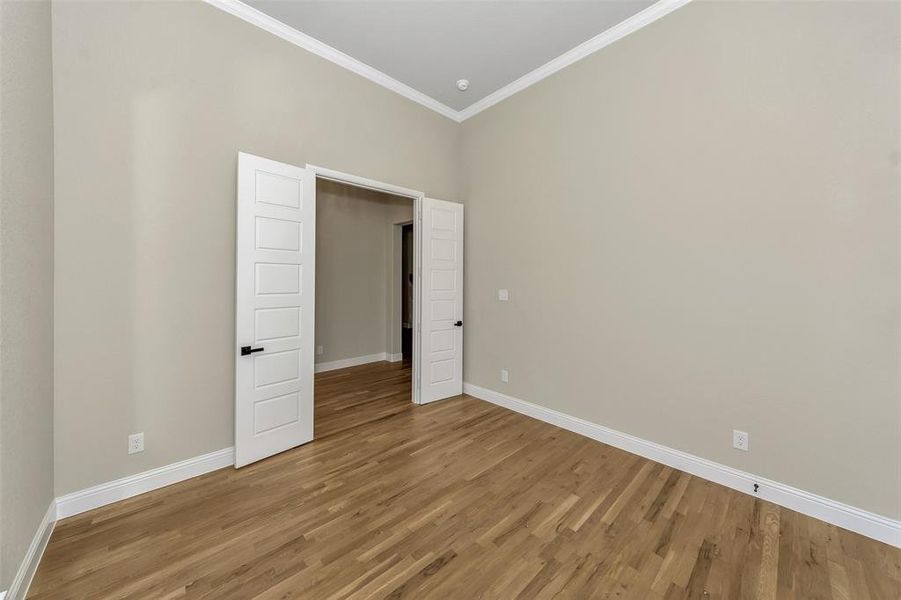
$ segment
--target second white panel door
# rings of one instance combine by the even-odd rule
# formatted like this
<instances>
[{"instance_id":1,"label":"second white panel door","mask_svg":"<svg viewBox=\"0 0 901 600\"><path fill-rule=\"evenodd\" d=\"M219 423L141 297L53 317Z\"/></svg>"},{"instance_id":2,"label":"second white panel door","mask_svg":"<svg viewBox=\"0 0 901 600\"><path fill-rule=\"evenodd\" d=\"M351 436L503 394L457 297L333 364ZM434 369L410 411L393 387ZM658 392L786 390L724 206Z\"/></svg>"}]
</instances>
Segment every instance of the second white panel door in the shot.
<instances>
[{"instance_id":1,"label":"second white panel door","mask_svg":"<svg viewBox=\"0 0 901 600\"><path fill-rule=\"evenodd\" d=\"M421 323L419 340L420 362L420 403L426 403L462 394L463 335L463 204L425 198L422 205L421 238Z\"/></svg>"}]
</instances>

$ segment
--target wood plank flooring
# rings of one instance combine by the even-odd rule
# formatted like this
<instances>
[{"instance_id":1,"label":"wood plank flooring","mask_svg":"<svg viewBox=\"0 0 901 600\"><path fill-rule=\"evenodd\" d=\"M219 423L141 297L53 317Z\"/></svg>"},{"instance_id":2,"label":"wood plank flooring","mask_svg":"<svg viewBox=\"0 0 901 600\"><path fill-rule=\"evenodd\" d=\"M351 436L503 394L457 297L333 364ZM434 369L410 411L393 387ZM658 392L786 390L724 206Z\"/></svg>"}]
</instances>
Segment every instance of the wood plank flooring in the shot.
<instances>
[{"instance_id":1,"label":"wood plank flooring","mask_svg":"<svg viewBox=\"0 0 901 600\"><path fill-rule=\"evenodd\" d=\"M240 470L225 469L65 520L57 524L28 598L213 598L217 599L482 598L789 599L898 600L901 596L901 551L872 540L466 396L421 407L410 405L410 369L400 364L379 363L317 375L316 441Z\"/></svg>"}]
</instances>

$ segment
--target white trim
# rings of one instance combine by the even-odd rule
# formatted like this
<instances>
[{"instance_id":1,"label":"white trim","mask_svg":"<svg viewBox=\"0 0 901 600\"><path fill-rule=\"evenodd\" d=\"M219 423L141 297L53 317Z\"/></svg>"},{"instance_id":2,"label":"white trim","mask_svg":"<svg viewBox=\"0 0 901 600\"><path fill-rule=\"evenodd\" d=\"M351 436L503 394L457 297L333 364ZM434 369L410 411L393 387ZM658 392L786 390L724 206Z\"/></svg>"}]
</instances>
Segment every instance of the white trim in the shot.
<instances>
[{"instance_id":1,"label":"white trim","mask_svg":"<svg viewBox=\"0 0 901 600\"><path fill-rule=\"evenodd\" d=\"M356 366L377 362L388 361L387 353L382 352L374 354L348 358L325 362L316 363L314 366L314 372L319 373Z\"/></svg>"},{"instance_id":2,"label":"white trim","mask_svg":"<svg viewBox=\"0 0 901 600\"><path fill-rule=\"evenodd\" d=\"M58 519L68 517L176 483L216 470L234 465L234 449L230 447L158 468L122 478L59 497L56 501Z\"/></svg>"},{"instance_id":3,"label":"white trim","mask_svg":"<svg viewBox=\"0 0 901 600\"><path fill-rule=\"evenodd\" d=\"M396 353L392 354L388 353L386 359L387 361L392 363L399 362L403 359L403 354L401 353Z\"/></svg>"},{"instance_id":4,"label":"white trim","mask_svg":"<svg viewBox=\"0 0 901 600\"><path fill-rule=\"evenodd\" d=\"M464 121L509 97L615 42L624 37L652 23L690 2L692 0L659 0L647 8L590 39L476 102L458 113L460 121Z\"/></svg>"},{"instance_id":5,"label":"white trim","mask_svg":"<svg viewBox=\"0 0 901 600\"><path fill-rule=\"evenodd\" d=\"M460 111L456 110L368 65L245 4L239 0L203 0L209 4L260 28L327 60L347 69L457 122L463 121L630 34L687 4L692 0L660 0L638 13L519 78Z\"/></svg>"},{"instance_id":6,"label":"white trim","mask_svg":"<svg viewBox=\"0 0 901 600\"><path fill-rule=\"evenodd\" d=\"M755 475L624 433L560 412L469 383L464 383L464 393L652 460L719 484L763 499L787 508L894 546L901 548L901 522ZM754 492L755 483L760 487Z\"/></svg>"},{"instance_id":7,"label":"white trim","mask_svg":"<svg viewBox=\"0 0 901 600\"><path fill-rule=\"evenodd\" d=\"M372 179L319 166L307 163L305 168L313 173L317 178L325 179L358 187L399 196L407 197L415 200L424 198L425 194L420 191L379 181Z\"/></svg>"},{"instance_id":8,"label":"white trim","mask_svg":"<svg viewBox=\"0 0 901 600\"><path fill-rule=\"evenodd\" d=\"M237 0L204 0L209 4L279 37L297 46L359 75L453 120L459 122L459 112L449 107L429 96L342 52L271 17L260 11Z\"/></svg>"},{"instance_id":9,"label":"white trim","mask_svg":"<svg viewBox=\"0 0 901 600\"><path fill-rule=\"evenodd\" d=\"M57 509L55 501L51 501L46 512L12 581L9 590L0 594L0 600L4 598L8 600L23 600L26 596L34 575L51 536L57 519Z\"/></svg>"}]
</instances>

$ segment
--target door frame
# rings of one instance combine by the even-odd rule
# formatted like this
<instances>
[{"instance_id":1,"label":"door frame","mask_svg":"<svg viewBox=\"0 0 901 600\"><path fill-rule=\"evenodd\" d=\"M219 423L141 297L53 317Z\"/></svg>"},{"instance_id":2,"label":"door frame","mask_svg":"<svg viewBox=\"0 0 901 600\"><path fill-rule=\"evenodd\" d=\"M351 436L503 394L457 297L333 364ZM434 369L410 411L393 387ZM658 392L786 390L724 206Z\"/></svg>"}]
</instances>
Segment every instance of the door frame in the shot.
<instances>
[{"instance_id":1,"label":"door frame","mask_svg":"<svg viewBox=\"0 0 901 600\"><path fill-rule=\"evenodd\" d=\"M421 224L422 204L426 194L420 191L395 185L364 177L307 163L305 168L311 172L316 179L323 179L362 188L386 193L412 199L414 208L413 226L414 234L414 259L413 346L412 402L421 405L419 340L421 320L420 292L421 288Z\"/></svg>"}]
</instances>

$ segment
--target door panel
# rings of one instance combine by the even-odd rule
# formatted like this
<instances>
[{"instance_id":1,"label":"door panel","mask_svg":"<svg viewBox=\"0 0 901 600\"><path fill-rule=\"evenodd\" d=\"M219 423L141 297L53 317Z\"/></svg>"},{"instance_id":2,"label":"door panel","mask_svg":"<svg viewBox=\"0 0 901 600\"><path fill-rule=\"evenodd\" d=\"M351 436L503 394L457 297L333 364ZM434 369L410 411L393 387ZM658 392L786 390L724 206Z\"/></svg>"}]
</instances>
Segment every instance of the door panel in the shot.
<instances>
[{"instance_id":1,"label":"door panel","mask_svg":"<svg viewBox=\"0 0 901 600\"><path fill-rule=\"evenodd\" d=\"M255 336L254 341L258 343L296 337L300 335L300 307L295 307L283 308L261 309L255 310Z\"/></svg>"},{"instance_id":2,"label":"door panel","mask_svg":"<svg viewBox=\"0 0 901 600\"><path fill-rule=\"evenodd\" d=\"M303 169L240 152L238 162L237 241L236 258L236 383L235 440L236 466L238 467L313 440L313 336L315 252L315 176ZM241 347L252 347L253 353L242 354Z\"/></svg>"},{"instance_id":3,"label":"door panel","mask_svg":"<svg viewBox=\"0 0 901 600\"><path fill-rule=\"evenodd\" d=\"M425 403L462 394L463 310L463 205L425 198L422 205L421 242L422 266L420 348L421 381L420 402Z\"/></svg>"}]
</instances>

